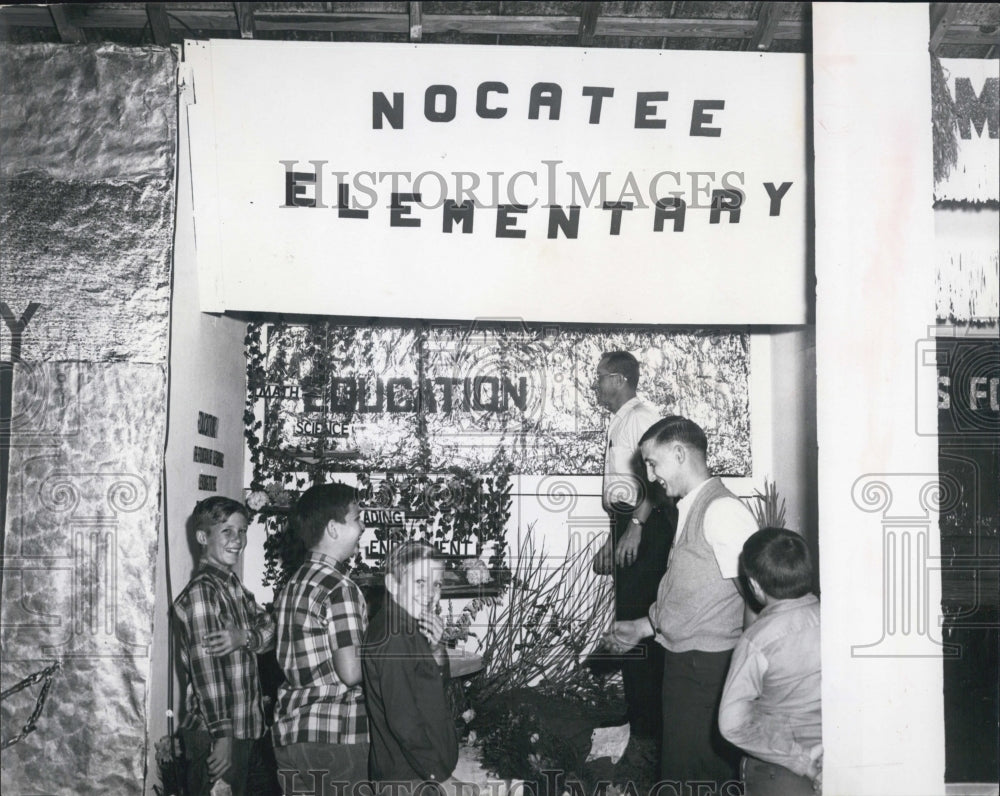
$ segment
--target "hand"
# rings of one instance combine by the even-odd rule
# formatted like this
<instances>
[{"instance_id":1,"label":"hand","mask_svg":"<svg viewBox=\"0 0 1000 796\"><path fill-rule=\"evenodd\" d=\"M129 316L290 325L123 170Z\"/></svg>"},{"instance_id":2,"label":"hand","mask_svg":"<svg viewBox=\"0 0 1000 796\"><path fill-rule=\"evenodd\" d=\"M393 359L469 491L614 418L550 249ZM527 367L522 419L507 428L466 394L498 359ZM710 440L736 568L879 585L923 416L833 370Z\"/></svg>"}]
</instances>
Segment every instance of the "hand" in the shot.
<instances>
[{"instance_id":1,"label":"hand","mask_svg":"<svg viewBox=\"0 0 1000 796\"><path fill-rule=\"evenodd\" d=\"M610 533L599 550L595 555L592 563L592 567L595 574L602 575L608 575L613 573L612 545Z\"/></svg>"},{"instance_id":2,"label":"hand","mask_svg":"<svg viewBox=\"0 0 1000 796\"><path fill-rule=\"evenodd\" d=\"M425 637L432 648L440 645L445 626L444 618L432 612L426 612L418 618L418 626L421 632Z\"/></svg>"},{"instance_id":3,"label":"hand","mask_svg":"<svg viewBox=\"0 0 1000 796\"><path fill-rule=\"evenodd\" d=\"M214 740L212 751L208 759L209 771L210 776L214 781L220 778L231 768L232 746L232 738L228 736Z\"/></svg>"},{"instance_id":4,"label":"hand","mask_svg":"<svg viewBox=\"0 0 1000 796\"><path fill-rule=\"evenodd\" d=\"M635 561L637 556L642 534L642 527L630 522L628 530L622 536L618 541L615 559L618 566L622 567L632 565Z\"/></svg>"},{"instance_id":5,"label":"hand","mask_svg":"<svg viewBox=\"0 0 1000 796\"><path fill-rule=\"evenodd\" d=\"M636 646L643 637L638 620L620 620L613 623L611 629L602 636L600 644L615 654L621 654Z\"/></svg>"},{"instance_id":6,"label":"hand","mask_svg":"<svg viewBox=\"0 0 1000 796\"><path fill-rule=\"evenodd\" d=\"M233 626L207 633L202 637L202 644L208 654L216 657L226 655L245 646L249 637L249 631Z\"/></svg>"}]
</instances>

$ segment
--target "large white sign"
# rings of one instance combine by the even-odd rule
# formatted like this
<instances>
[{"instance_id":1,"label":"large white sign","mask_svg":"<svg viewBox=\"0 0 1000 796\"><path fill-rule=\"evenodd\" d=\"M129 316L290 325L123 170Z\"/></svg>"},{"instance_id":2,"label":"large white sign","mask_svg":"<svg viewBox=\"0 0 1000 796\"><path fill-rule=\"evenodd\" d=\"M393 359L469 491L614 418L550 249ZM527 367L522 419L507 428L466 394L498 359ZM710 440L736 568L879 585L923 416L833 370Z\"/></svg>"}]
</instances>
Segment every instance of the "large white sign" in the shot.
<instances>
[{"instance_id":1,"label":"large white sign","mask_svg":"<svg viewBox=\"0 0 1000 796\"><path fill-rule=\"evenodd\" d=\"M503 317L538 321L682 324L803 324L806 312L806 160L804 59L802 55L555 48L235 41L186 42L185 55L196 96L189 120L202 310L243 310L364 316L444 318Z\"/></svg>"}]
</instances>

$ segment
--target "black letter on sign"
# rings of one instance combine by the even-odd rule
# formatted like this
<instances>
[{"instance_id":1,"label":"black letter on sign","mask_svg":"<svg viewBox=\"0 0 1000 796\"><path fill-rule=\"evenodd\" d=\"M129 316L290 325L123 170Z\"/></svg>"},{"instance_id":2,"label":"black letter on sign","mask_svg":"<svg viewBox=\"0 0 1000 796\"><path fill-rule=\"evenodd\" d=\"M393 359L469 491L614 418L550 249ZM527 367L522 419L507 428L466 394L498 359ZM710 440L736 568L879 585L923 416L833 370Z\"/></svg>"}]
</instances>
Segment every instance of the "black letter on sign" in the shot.
<instances>
[{"instance_id":1,"label":"black letter on sign","mask_svg":"<svg viewBox=\"0 0 1000 796\"><path fill-rule=\"evenodd\" d=\"M971 126L975 126L978 136L982 136L984 125L988 128L989 138L996 139L1000 133L1000 79L992 77L985 79L983 89L977 99L969 78L955 78L955 108L961 139L972 139Z\"/></svg>"},{"instance_id":2,"label":"black letter on sign","mask_svg":"<svg viewBox=\"0 0 1000 796\"><path fill-rule=\"evenodd\" d=\"M635 128L666 128L666 120L662 119L651 118L656 112L656 107L652 106L651 102L665 101L669 100L669 92L663 91L659 92L636 92Z\"/></svg>"},{"instance_id":3,"label":"black letter on sign","mask_svg":"<svg viewBox=\"0 0 1000 796\"><path fill-rule=\"evenodd\" d=\"M413 411L413 387L412 380L408 377L402 377L398 378L390 378L386 384L386 401L387 411L392 413ZM397 387L400 391L400 395L397 401Z\"/></svg>"},{"instance_id":4,"label":"black letter on sign","mask_svg":"<svg viewBox=\"0 0 1000 796\"><path fill-rule=\"evenodd\" d=\"M430 85L425 92L425 100L424 115L428 121L437 122L450 122L455 118L457 102L457 93L454 87L446 84ZM445 108L440 112L436 110L436 98L442 95L445 99Z\"/></svg>"},{"instance_id":5,"label":"black letter on sign","mask_svg":"<svg viewBox=\"0 0 1000 796\"><path fill-rule=\"evenodd\" d=\"M535 120L539 119L540 106L544 105L548 107L550 112L549 120L556 120L560 119L561 96L561 87L555 83L540 82L533 85L530 96L529 105L529 119Z\"/></svg>"},{"instance_id":6,"label":"black letter on sign","mask_svg":"<svg viewBox=\"0 0 1000 796\"><path fill-rule=\"evenodd\" d=\"M452 200L448 199L444 201L443 210L443 232L451 234L455 221L460 221L462 225L462 231L464 235L473 232L474 205L471 200L463 201L460 205Z\"/></svg>"},{"instance_id":7,"label":"black letter on sign","mask_svg":"<svg viewBox=\"0 0 1000 796\"><path fill-rule=\"evenodd\" d=\"M0 315L11 333L10 361L15 362L20 360L23 333L31 319L42 304L35 302L29 302L19 321L15 316L13 312L5 302L0 301Z\"/></svg>"},{"instance_id":8,"label":"black letter on sign","mask_svg":"<svg viewBox=\"0 0 1000 796\"><path fill-rule=\"evenodd\" d=\"M421 226L420 219L415 217L409 218L412 208L408 205L402 204L405 202L415 202L419 203L421 200L421 194L417 193L391 193L391 201L390 226L397 227L417 227Z\"/></svg>"},{"instance_id":9,"label":"black letter on sign","mask_svg":"<svg viewBox=\"0 0 1000 796\"><path fill-rule=\"evenodd\" d=\"M632 211L634 203L630 202L603 202L603 210L612 210L612 216L610 230L610 235L619 235L620 233L622 210ZM662 230L662 220L660 223Z\"/></svg>"},{"instance_id":10,"label":"black letter on sign","mask_svg":"<svg viewBox=\"0 0 1000 796\"><path fill-rule=\"evenodd\" d=\"M686 208L686 203L684 199L680 197L670 197L668 198L660 199L656 201L656 209L654 217L654 231L659 232L663 231L665 219L670 218L674 220L673 230L678 232L683 231L685 222Z\"/></svg>"},{"instance_id":11,"label":"black letter on sign","mask_svg":"<svg viewBox=\"0 0 1000 796\"><path fill-rule=\"evenodd\" d=\"M364 219L368 218L369 214L368 210L354 209L349 209L349 186L345 183L338 183L338 217L343 218L360 218Z\"/></svg>"},{"instance_id":12,"label":"black letter on sign","mask_svg":"<svg viewBox=\"0 0 1000 796\"><path fill-rule=\"evenodd\" d=\"M721 212L726 211L729 215L729 223L739 223L743 194L739 191L723 189L716 189L712 191L710 218L709 224L720 224Z\"/></svg>"},{"instance_id":13,"label":"black letter on sign","mask_svg":"<svg viewBox=\"0 0 1000 796\"><path fill-rule=\"evenodd\" d=\"M527 205L498 205L497 209L496 238L526 238L526 230L515 229L516 219L511 214L523 214L527 212Z\"/></svg>"},{"instance_id":14,"label":"black letter on sign","mask_svg":"<svg viewBox=\"0 0 1000 796\"><path fill-rule=\"evenodd\" d=\"M567 238L574 239L578 237L578 233L580 210L580 206L571 205L569 208L570 212L568 217L561 206L553 205L550 210L547 238L552 239L557 238L557 233L560 229Z\"/></svg>"},{"instance_id":15,"label":"black letter on sign","mask_svg":"<svg viewBox=\"0 0 1000 796\"><path fill-rule=\"evenodd\" d=\"M501 82L484 82L479 85L477 93L477 113L481 118L488 119L495 119L504 117L507 112L507 108L503 107L491 108L487 107L488 94L491 92L502 94L508 94L508 89L507 85Z\"/></svg>"},{"instance_id":16,"label":"black letter on sign","mask_svg":"<svg viewBox=\"0 0 1000 796\"><path fill-rule=\"evenodd\" d=\"M373 129L383 129L383 119L388 120L393 129L402 129L404 120L404 95L400 92L394 92L391 105L383 92L373 92L373 100L372 119Z\"/></svg>"},{"instance_id":17,"label":"black letter on sign","mask_svg":"<svg viewBox=\"0 0 1000 796\"><path fill-rule=\"evenodd\" d=\"M589 120L589 124L599 124L601 115L603 99L614 95L614 89L610 87L584 86L582 90L583 96L589 96L592 98L590 115Z\"/></svg>"},{"instance_id":18,"label":"black letter on sign","mask_svg":"<svg viewBox=\"0 0 1000 796\"><path fill-rule=\"evenodd\" d=\"M723 110L726 102L722 100L695 100L693 104L690 136L721 137L721 128L704 126L713 122L713 114L705 112L709 110Z\"/></svg>"},{"instance_id":19,"label":"black letter on sign","mask_svg":"<svg viewBox=\"0 0 1000 796\"><path fill-rule=\"evenodd\" d=\"M329 411L333 413L344 413L356 411L358 404L357 385L355 379L351 377L332 377L330 388L330 402ZM323 411L322 403L314 411Z\"/></svg>"},{"instance_id":20,"label":"black letter on sign","mask_svg":"<svg viewBox=\"0 0 1000 796\"><path fill-rule=\"evenodd\" d=\"M285 168L285 203L280 207L326 207L322 203L322 176L321 169L328 161L310 161L315 167L314 172L310 173L293 171L297 161L279 161ZM315 185L315 197L310 197L305 194L307 185Z\"/></svg>"},{"instance_id":21,"label":"black letter on sign","mask_svg":"<svg viewBox=\"0 0 1000 796\"><path fill-rule=\"evenodd\" d=\"M782 199L793 184L790 182L784 182L776 189L773 183L764 183L764 186L770 198L770 216L779 216Z\"/></svg>"}]
</instances>

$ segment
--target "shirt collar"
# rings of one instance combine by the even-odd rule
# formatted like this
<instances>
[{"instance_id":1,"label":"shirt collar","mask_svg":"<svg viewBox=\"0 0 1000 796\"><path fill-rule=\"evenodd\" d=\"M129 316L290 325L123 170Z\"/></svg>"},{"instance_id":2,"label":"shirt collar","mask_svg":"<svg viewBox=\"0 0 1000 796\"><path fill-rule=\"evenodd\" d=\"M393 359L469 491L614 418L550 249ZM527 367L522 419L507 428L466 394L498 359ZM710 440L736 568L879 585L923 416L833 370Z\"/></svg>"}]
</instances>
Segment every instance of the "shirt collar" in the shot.
<instances>
[{"instance_id":1,"label":"shirt collar","mask_svg":"<svg viewBox=\"0 0 1000 796\"><path fill-rule=\"evenodd\" d=\"M345 576L349 574L349 569L346 561L341 561L323 553L312 551L308 557L316 562L321 563L331 568L340 574Z\"/></svg>"},{"instance_id":2,"label":"shirt collar","mask_svg":"<svg viewBox=\"0 0 1000 796\"><path fill-rule=\"evenodd\" d=\"M617 419L628 413L634 405L641 402L639 396L635 395L619 407L619 408L614 414L612 419Z\"/></svg>"},{"instance_id":3,"label":"shirt collar","mask_svg":"<svg viewBox=\"0 0 1000 796\"><path fill-rule=\"evenodd\" d=\"M211 562L206 560L204 560L199 563L199 571L207 571L224 580L232 578L238 581L240 580L233 571L222 568Z\"/></svg>"},{"instance_id":4,"label":"shirt collar","mask_svg":"<svg viewBox=\"0 0 1000 796\"><path fill-rule=\"evenodd\" d=\"M696 486L683 497L678 499L677 504L678 510L683 506L689 506L697 494L713 479L710 477L705 480Z\"/></svg>"},{"instance_id":5,"label":"shirt collar","mask_svg":"<svg viewBox=\"0 0 1000 796\"><path fill-rule=\"evenodd\" d=\"M815 594L809 593L798 598L779 600L775 601L764 607L759 616L778 614L793 610L813 604L818 603L818 599Z\"/></svg>"}]
</instances>

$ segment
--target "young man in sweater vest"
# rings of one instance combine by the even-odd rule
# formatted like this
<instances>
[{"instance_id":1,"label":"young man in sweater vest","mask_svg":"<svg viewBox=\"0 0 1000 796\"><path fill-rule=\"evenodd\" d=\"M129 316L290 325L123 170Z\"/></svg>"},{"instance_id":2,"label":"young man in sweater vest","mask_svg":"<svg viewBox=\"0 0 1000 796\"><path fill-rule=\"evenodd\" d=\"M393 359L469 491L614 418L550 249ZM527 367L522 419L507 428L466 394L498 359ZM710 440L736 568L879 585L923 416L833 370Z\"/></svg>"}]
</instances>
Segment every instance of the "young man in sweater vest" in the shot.
<instances>
[{"instance_id":1,"label":"young man in sweater vest","mask_svg":"<svg viewBox=\"0 0 1000 796\"><path fill-rule=\"evenodd\" d=\"M650 427L639 441L649 479L662 484L668 496L678 498L678 524L666 571L647 617L615 622L608 641L619 649L628 649L651 635L664 647L662 780L674 784L679 793L697 792L698 784L715 784L718 793L723 783L734 780L739 752L718 733L717 711L733 648L742 634L746 605L738 589L739 556L746 539L757 530L756 521L742 502L709 472L706 461L707 441L704 431L696 423L679 416L667 416Z\"/></svg>"}]
</instances>

